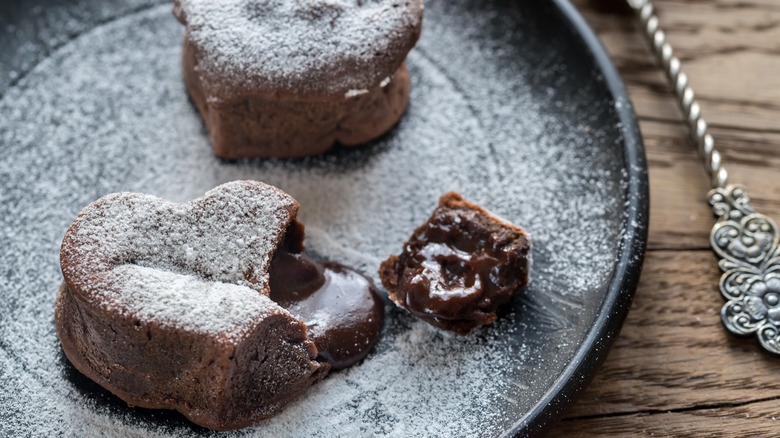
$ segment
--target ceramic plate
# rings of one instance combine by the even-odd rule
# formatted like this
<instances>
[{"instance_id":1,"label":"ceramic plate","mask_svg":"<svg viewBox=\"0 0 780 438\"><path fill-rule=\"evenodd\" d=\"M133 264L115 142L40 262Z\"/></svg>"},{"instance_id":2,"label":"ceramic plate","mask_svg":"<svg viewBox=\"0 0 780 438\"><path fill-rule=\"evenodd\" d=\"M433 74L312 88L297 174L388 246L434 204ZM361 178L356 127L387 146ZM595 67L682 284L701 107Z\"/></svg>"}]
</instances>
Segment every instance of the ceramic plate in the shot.
<instances>
[{"instance_id":1,"label":"ceramic plate","mask_svg":"<svg viewBox=\"0 0 780 438\"><path fill-rule=\"evenodd\" d=\"M73 436L166 436L213 435L174 412L132 408L79 374L64 357L54 330L53 304L61 278L58 256L62 235L78 212L93 200L115 191L140 191L182 202L230 180L255 179L275 185L293 195L302 206L299 218L306 226L308 251L316 257L350 264L375 279L380 260L400 251L403 242L434 208L440 195L451 190L528 230L533 240L532 282L493 323L463 338L436 330L388 304L383 338L369 358L349 369L331 374L268 421L226 436L495 436L539 434L548 428L592 377L620 328L637 284L645 247L648 203L645 157L634 114L622 83L596 38L567 1L427 0L423 36L407 59L412 81L412 101L399 125L380 139L358 148L343 148L309 159L225 161L214 157L204 128L182 85L179 60L183 27L173 18L167 1L71 1L4 1L0 11L0 291L0 435Z\"/></svg>"}]
</instances>

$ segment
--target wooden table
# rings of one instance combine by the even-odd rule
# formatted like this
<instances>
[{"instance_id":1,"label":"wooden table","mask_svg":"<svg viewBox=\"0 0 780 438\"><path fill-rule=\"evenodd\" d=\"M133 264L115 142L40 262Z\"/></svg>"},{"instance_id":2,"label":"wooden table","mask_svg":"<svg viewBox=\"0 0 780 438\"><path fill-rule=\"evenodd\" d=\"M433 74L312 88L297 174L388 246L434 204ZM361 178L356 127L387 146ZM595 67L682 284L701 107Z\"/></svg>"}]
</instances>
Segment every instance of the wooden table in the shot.
<instances>
[{"instance_id":1,"label":"wooden table","mask_svg":"<svg viewBox=\"0 0 780 438\"><path fill-rule=\"evenodd\" d=\"M780 360L763 354L755 338L737 338L724 331L719 314L723 302L717 287L720 273L707 241L714 219L705 198L710 188L671 92L633 18L607 0L573 0L600 37L623 77L638 115L649 162L651 201L649 241L641 282L628 318L606 361L591 384L551 433L552 437L649 435L656 436L780 436ZM747 185L754 208L780 222L780 0L656 0L656 8L663 28L687 71L730 174L730 181Z\"/></svg>"}]
</instances>

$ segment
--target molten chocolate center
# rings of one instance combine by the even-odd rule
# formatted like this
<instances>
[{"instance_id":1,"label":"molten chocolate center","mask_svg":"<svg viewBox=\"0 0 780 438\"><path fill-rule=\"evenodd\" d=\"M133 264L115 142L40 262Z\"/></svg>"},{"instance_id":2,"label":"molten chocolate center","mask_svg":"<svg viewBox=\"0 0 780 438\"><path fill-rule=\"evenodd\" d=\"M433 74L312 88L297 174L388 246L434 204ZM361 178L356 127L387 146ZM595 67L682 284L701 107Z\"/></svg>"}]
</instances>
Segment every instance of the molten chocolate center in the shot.
<instances>
[{"instance_id":1,"label":"molten chocolate center","mask_svg":"<svg viewBox=\"0 0 780 438\"><path fill-rule=\"evenodd\" d=\"M336 369L348 367L365 357L378 340L384 320L384 305L376 289L370 280L355 270L333 262L318 263L303 253L303 227L295 221L288 231L283 244L278 248L270 266L270 298L286 309L306 324L309 339L313 341L319 352L319 358L328 362Z\"/></svg>"},{"instance_id":2,"label":"molten chocolate center","mask_svg":"<svg viewBox=\"0 0 780 438\"><path fill-rule=\"evenodd\" d=\"M442 211L431 218L429 227L417 231L416 241L424 243L415 251L408 247L409 257L404 275L406 291L405 307L418 316L455 320L462 318L464 313L473 308L490 311L505 303L527 274L523 271L514 270L516 254L503 249L511 241L509 237L488 232L477 227L464 226L462 218L455 214Z\"/></svg>"}]
</instances>

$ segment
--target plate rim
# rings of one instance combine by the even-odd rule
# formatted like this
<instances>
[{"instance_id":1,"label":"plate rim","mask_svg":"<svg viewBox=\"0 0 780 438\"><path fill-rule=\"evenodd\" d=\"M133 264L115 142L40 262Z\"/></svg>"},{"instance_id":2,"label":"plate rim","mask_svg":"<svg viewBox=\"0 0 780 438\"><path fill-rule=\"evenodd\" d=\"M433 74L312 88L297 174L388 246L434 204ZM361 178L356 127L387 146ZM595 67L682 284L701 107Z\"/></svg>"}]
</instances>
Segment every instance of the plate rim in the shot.
<instances>
[{"instance_id":1,"label":"plate rim","mask_svg":"<svg viewBox=\"0 0 780 438\"><path fill-rule=\"evenodd\" d=\"M622 145L624 153L623 165L627 173L627 183L624 193L628 202L618 260L606 294L594 323L571 360L551 386L531 409L522 418L515 422L504 436L536 436L545 434L560 420L566 409L589 384L601 366L618 335L629 310L638 285L647 245L649 214L649 186L646 155L635 111L626 87L606 50L593 30L569 0L553 0L551 3L588 52L598 70L602 74L606 88L614 101L622 104L614 108L621 124L620 130L624 138Z\"/></svg>"}]
</instances>

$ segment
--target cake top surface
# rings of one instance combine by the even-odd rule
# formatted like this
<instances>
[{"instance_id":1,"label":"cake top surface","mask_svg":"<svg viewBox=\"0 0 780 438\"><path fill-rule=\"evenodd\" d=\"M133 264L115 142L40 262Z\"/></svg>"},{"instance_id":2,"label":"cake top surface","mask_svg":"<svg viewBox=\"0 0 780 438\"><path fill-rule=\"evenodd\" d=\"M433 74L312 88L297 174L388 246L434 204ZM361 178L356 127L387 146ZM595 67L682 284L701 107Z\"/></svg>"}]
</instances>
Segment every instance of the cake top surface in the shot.
<instances>
[{"instance_id":1,"label":"cake top surface","mask_svg":"<svg viewBox=\"0 0 780 438\"><path fill-rule=\"evenodd\" d=\"M254 322L275 313L285 312L269 298L248 287L236 284L207 280L195 275L136 265L119 265L100 279L104 287L101 291L103 306L143 321L152 321L176 329L225 337L228 341L237 340Z\"/></svg>"},{"instance_id":2,"label":"cake top surface","mask_svg":"<svg viewBox=\"0 0 780 438\"><path fill-rule=\"evenodd\" d=\"M174 14L188 28L187 39L196 49L197 71L204 83L208 99L228 98L242 92L291 93L318 96L344 95L350 91L369 89L377 86L396 71L418 39L422 22L423 4L421 0L174 0Z\"/></svg>"},{"instance_id":3,"label":"cake top surface","mask_svg":"<svg viewBox=\"0 0 780 438\"><path fill-rule=\"evenodd\" d=\"M61 263L66 282L72 288L77 288L100 305L126 315L176 328L229 337L239 335L263 314L282 310L268 298L268 269L272 255L297 212L298 204L293 198L277 189L259 182L238 181L221 185L195 200L180 205L154 196L136 193L116 193L104 197L86 207L67 231L61 250Z\"/></svg>"}]
</instances>

